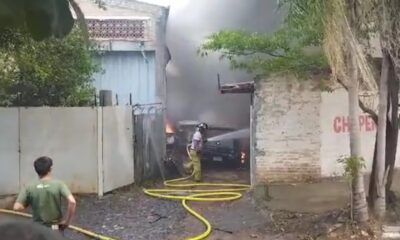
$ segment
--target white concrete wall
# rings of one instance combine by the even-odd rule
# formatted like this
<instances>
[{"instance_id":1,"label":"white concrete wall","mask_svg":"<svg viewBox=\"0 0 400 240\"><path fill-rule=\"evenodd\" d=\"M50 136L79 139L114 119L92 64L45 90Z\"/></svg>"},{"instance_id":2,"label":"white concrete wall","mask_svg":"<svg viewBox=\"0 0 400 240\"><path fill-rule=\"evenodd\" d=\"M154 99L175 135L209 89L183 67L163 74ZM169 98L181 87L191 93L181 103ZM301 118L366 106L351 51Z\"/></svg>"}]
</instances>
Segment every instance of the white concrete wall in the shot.
<instances>
[{"instance_id":1,"label":"white concrete wall","mask_svg":"<svg viewBox=\"0 0 400 240\"><path fill-rule=\"evenodd\" d=\"M348 156L350 153L349 143L348 112L348 93L343 89L329 93L325 92L321 93L322 98L320 118L321 132L321 150L320 154L321 162L321 173L323 177L339 175L343 174L343 166L336 161L342 156ZM359 116L361 134L362 154L366 162L366 171L370 173L372 167L376 130L376 126L369 114L363 113L360 108L360 118ZM398 144L396 167L400 167L399 152L400 149Z\"/></svg>"},{"instance_id":2,"label":"white concrete wall","mask_svg":"<svg viewBox=\"0 0 400 240\"><path fill-rule=\"evenodd\" d=\"M0 194L10 194L15 193L15 191L19 189L19 130L18 113L18 109L14 108L0 108Z\"/></svg>"},{"instance_id":3,"label":"white concrete wall","mask_svg":"<svg viewBox=\"0 0 400 240\"><path fill-rule=\"evenodd\" d=\"M133 183L133 165L132 112L130 107L110 107L105 109L88 107L74 108L55 108L41 107L39 108L0 108L0 195L16 193L30 181L37 178L33 165L34 160L41 156L50 156L54 162L53 173L54 177L65 181L74 193L97 193L101 194L119 187Z\"/></svg>"},{"instance_id":4,"label":"white concrete wall","mask_svg":"<svg viewBox=\"0 0 400 240\"><path fill-rule=\"evenodd\" d=\"M20 117L21 125L20 131L21 135L20 139L21 143L21 184L24 185L33 179L37 177L33 167L33 161L40 156L48 156L52 158L54 162L54 166L53 170L56 177L66 182L73 192L88 192L93 193L97 192L97 112L95 108L86 107L84 108L21 108L21 113Z\"/></svg>"},{"instance_id":5,"label":"white concrete wall","mask_svg":"<svg viewBox=\"0 0 400 240\"><path fill-rule=\"evenodd\" d=\"M120 187L131 184L134 180L133 151L133 133L132 112L131 108L125 107L105 107L103 110L103 144L104 188L104 193Z\"/></svg>"}]
</instances>

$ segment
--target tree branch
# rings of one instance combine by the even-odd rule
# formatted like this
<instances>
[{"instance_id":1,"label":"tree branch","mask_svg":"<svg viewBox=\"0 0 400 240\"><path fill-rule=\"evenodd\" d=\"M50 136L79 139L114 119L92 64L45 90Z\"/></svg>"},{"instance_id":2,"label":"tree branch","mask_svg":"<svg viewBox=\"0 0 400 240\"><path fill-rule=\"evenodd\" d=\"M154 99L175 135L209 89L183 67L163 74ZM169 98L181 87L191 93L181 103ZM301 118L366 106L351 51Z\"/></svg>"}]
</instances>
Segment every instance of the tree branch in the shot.
<instances>
[{"instance_id":1,"label":"tree branch","mask_svg":"<svg viewBox=\"0 0 400 240\"><path fill-rule=\"evenodd\" d=\"M377 124L378 120L378 115L373 110L369 108L359 99L359 106L362 110L363 112L368 113L376 124ZM347 91L348 91L348 88L341 79L338 78L337 80L340 85Z\"/></svg>"},{"instance_id":2,"label":"tree branch","mask_svg":"<svg viewBox=\"0 0 400 240\"><path fill-rule=\"evenodd\" d=\"M285 55L274 53L270 51L265 51L247 50L241 51L229 49L225 49L227 50L221 52L225 55L247 56L259 53L265 54L269 55L273 57L285 57ZM218 51L217 49L213 49L213 51L217 50Z\"/></svg>"},{"instance_id":3,"label":"tree branch","mask_svg":"<svg viewBox=\"0 0 400 240\"><path fill-rule=\"evenodd\" d=\"M75 0L69 0L69 2L77 17L77 20L83 34L84 38L87 43L89 42L89 33L85 18L83 11L81 9L78 4Z\"/></svg>"}]
</instances>

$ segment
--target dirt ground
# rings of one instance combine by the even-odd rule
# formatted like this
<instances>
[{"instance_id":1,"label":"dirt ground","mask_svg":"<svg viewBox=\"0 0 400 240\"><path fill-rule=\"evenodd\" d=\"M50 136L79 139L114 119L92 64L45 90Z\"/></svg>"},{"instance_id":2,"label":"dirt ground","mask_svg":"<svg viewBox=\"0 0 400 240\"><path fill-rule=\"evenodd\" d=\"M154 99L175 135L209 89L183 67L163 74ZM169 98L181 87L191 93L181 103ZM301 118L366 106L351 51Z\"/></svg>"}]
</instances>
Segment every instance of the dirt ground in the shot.
<instances>
[{"instance_id":1,"label":"dirt ground","mask_svg":"<svg viewBox=\"0 0 400 240\"><path fill-rule=\"evenodd\" d=\"M174 240L183 238L203 231L203 226L197 220L187 213L181 205L180 201L175 201L152 198L145 195L140 188L132 187L117 191L100 199L95 196L78 196L78 202L79 210L75 223L80 226L91 229L109 236L124 240L137 239L169 239ZM219 229L213 232L220 235L236 236L243 229L259 227L266 223L265 218L249 203L250 199L248 196L238 201L231 202L211 203L190 203L190 205L203 214ZM224 182L249 183L249 172L244 171L210 171L205 173L204 180L208 182ZM238 238L222 238L220 239L239 239Z\"/></svg>"},{"instance_id":2,"label":"dirt ground","mask_svg":"<svg viewBox=\"0 0 400 240\"><path fill-rule=\"evenodd\" d=\"M322 187L317 185L287 185L271 187L272 200L264 207L257 206L253 200L251 192L246 193L240 200L228 202L189 202L191 206L207 218L213 226L213 231L208 239L215 240L228 240L241 239L245 240L260 239L277 240L310 239L326 235L337 222L338 218L346 219L344 211L334 211L343 206L346 192L342 193L339 201L335 201L334 197L343 188L343 183L334 184L325 182L327 191L317 191ZM140 188L132 187L117 191L100 199L95 196L78 196L79 211L75 222L78 225L115 238L124 240L137 239L158 239L175 240L197 235L204 231L204 226L184 210L179 201L174 201L152 198L144 195ZM209 182L249 183L249 173L245 170L232 171L219 169L205 171L204 180ZM300 207L308 198L310 208L306 210L310 213L294 213L287 211L294 204ZM340 227L345 226L346 221L342 220ZM309 191L316 191L320 194L313 194Z\"/></svg>"},{"instance_id":3,"label":"dirt ground","mask_svg":"<svg viewBox=\"0 0 400 240\"><path fill-rule=\"evenodd\" d=\"M178 201L167 201L151 198L143 194L142 189L135 187L131 187L107 195L100 200L95 196L78 196L78 210L75 224L102 234L119 239L126 240L135 239L139 240L160 239L164 239L170 234L180 230L179 224L186 214Z\"/></svg>"},{"instance_id":4,"label":"dirt ground","mask_svg":"<svg viewBox=\"0 0 400 240\"><path fill-rule=\"evenodd\" d=\"M203 225L184 210L179 201L174 201L151 198L143 194L142 189L133 187L117 191L100 199L95 196L78 196L78 203L79 209L75 224L115 238L124 240L139 239L160 239L173 240L182 239L202 233L204 229ZM284 240L297 239L291 234L283 234L271 229L271 217L256 207L252 200L251 193L246 193L243 198L236 201L211 203L194 202L188 203L207 218L213 226L213 231L208 240L253 239ZM216 182L249 183L249 173L245 170L229 171L218 169L207 171L204 175L204 180L208 182Z\"/></svg>"},{"instance_id":5,"label":"dirt ground","mask_svg":"<svg viewBox=\"0 0 400 240\"><path fill-rule=\"evenodd\" d=\"M218 239L222 240L233 239L254 239L254 237L259 236L259 232L268 224L268 219L263 216L253 205L249 194L245 194L244 197L236 201L222 202L191 202L190 205L208 219L212 225L214 230L208 239ZM250 178L248 170L242 170L230 171L220 169L216 169L205 171L204 178L204 182L223 183L240 183L249 184L249 180ZM170 235L165 239L171 240L182 239L202 233L204 230L203 224L189 214L186 214L180 226L181 231Z\"/></svg>"},{"instance_id":6,"label":"dirt ground","mask_svg":"<svg viewBox=\"0 0 400 240\"><path fill-rule=\"evenodd\" d=\"M213 231L208 240L233 240L237 239L248 240L257 239L280 240L341 239L380 239L379 230L373 222L362 227L353 226L349 220L350 215L347 206L349 194L346 182L340 181L322 181L317 183L276 185L268 187L272 199L264 205L256 204L253 197L253 192L248 192L239 200L227 202L189 202L191 206L207 218L213 226ZM104 235L123 240L151 240L155 239L176 240L196 235L204 231L203 225L185 211L180 202L153 198L144 195L141 188L133 186L118 190L99 199L96 195L89 195L77 196L78 202L78 209L74 224ZM217 169L205 172L205 181L213 182L249 183L249 171L241 170L232 171ZM400 224L400 200L390 212L391 223ZM81 235L68 232L66 238L77 240L87 240ZM0 214L0 223L8 218ZM395 180L396 187L400 181L400 177Z\"/></svg>"}]
</instances>

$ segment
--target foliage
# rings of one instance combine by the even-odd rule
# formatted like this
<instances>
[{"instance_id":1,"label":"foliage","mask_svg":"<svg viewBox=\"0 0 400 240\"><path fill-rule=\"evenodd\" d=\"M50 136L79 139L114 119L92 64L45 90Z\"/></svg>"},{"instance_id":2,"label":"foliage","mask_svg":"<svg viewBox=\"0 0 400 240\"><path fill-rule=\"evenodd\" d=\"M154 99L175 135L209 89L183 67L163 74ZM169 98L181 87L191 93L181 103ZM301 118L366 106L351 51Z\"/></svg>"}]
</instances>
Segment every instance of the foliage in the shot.
<instances>
[{"instance_id":1,"label":"foliage","mask_svg":"<svg viewBox=\"0 0 400 240\"><path fill-rule=\"evenodd\" d=\"M21 31L11 32L9 38L14 39L2 45L0 49L0 106L75 106L88 105L93 99L92 74L99 70L98 66L93 62L92 54L79 29L77 28L64 39L49 38L39 42L34 41L27 33Z\"/></svg>"},{"instance_id":2,"label":"foliage","mask_svg":"<svg viewBox=\"0 0 400 240\"><path fill-rule=\"evenodd\" d=\"M85 23L83 14L75 0L42 0L38 1L26 0L0 0L0 39L4 41L8 31L20 30L23 29L32 37L36 40L42 40L53 36L61 39L71 32L74 24L74 21L70 7L71 6L78 18L78 22L82 23L81 30L86 28L82 25ZM105 11L106 8L104 0L92 0L92 2Z\"/></svg>"},{"instance_id":3,"label":"foliage","mask_svg":"<svg viewBox=\"0 0 400 240\"><path fill-rule=\"evenodd\" d=\"M300 77L303 77L329 68L326 58L321 48L323 40L324 14L324 1L318 0L281 0L280 3L281 10L287 11L283 26L277 31L272 34L260 33L256 33L234 30L225 30L215 33L208 37L206 42L199 48L198 53L202 56L206 56L211 52L219 52L222 59L229 59L232 68L237 69L243 69L253 73L262 74L276 73L281 74L294 74Z\"/></svg>"},{"instance_id":4,"label":"foliage","mask_svg":"<svg viewBox=\"0 0 400 240\"><path fill-rule=\"evenodd\" d=\"M383 49L388 52L395 67L396 74L399 79L400 73L399 69L400 65L400 18L399 14L400 6L400 1L394 0L386 0L382 1L372 0L377 3L375 7L377 16L376 18L378 23L380 27L378 28Z\"/></svg>"},{"instance_id":5,"label":"foliage","mask_svg":"<svg viewBox=\"0 0 400 240\"><path fill-rule=\"evenodd\" d=\"M344 176L349 180L351 192L350 197L350 215L352 222L356 213L358 221L362 221L361 216L366 213L366 217L364 220L368 220L368 213L366 207L359 207L367 204L364 204L366 200L363 193L360 198L360 193L364 191L364 189L360 188L359 181L363 181L362 173L360 176L361 171L366 167L365 160L361 157L356 156L352 156L348 157L343 156L338 159L338 163L342 164L344 169Z\"/></svg>"},{"instance_id":6,"label":"foliage","mask_svg":"<svg viewBox=\"0 0 400 240\"><path fill-rule=\"evenodd\" d=\"M37 40L42 40L51 36L60 37L66 36L72 29L74 22L69 6L69 2L66 0L42 0L38 1L26 0L0 0L0 35L8 29L12 30L25 29L30 36Z\"/></svg>"},{"instance_id":7,"label":"foliage","mask_svg":"<svg viewBox=\"0 0 400 240\"><path fill-rule=\"evenodd\" d=\"M344 169L344 175L350 179L348 180L352 180L357 177L357 175L360 171L366 167L364 158L352 156L348 157L343 156L337 160L338 162L339 163L343 165Z\"/></svg>"}]
</instances>

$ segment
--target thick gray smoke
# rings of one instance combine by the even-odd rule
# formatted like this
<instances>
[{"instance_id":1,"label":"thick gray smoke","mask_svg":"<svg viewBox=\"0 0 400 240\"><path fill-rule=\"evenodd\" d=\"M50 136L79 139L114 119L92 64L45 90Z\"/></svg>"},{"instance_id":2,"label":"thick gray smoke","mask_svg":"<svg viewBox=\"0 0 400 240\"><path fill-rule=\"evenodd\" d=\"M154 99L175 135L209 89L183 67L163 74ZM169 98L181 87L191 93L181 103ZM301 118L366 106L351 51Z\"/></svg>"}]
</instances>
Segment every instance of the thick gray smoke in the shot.
<instances>
[{"instance_id":1,"label":"thick gray smoke","mask_svg":"<svg viewBox=\"0 0 400 240\"><path fill-rule=\"evenodd\" d=\"M171 6L167 32L167 42L171 53L172 59L167 69L167 87L168 113L172 121L187 120L187 119L204 121L213 125L238 128L247 127L249 123L250 94L229 94L221 95L217 88L217 73L221 74L222 83L246 81L251 80L253 76L237 71L230 70L228 62L220 61L217 54L202 58L195 53L206 37L214 32L224 29L239 29L251 31L266 32L274 31L281 22L281 18L277 12L277 0L173 0Z\"/></svg>"}]
</instances>

